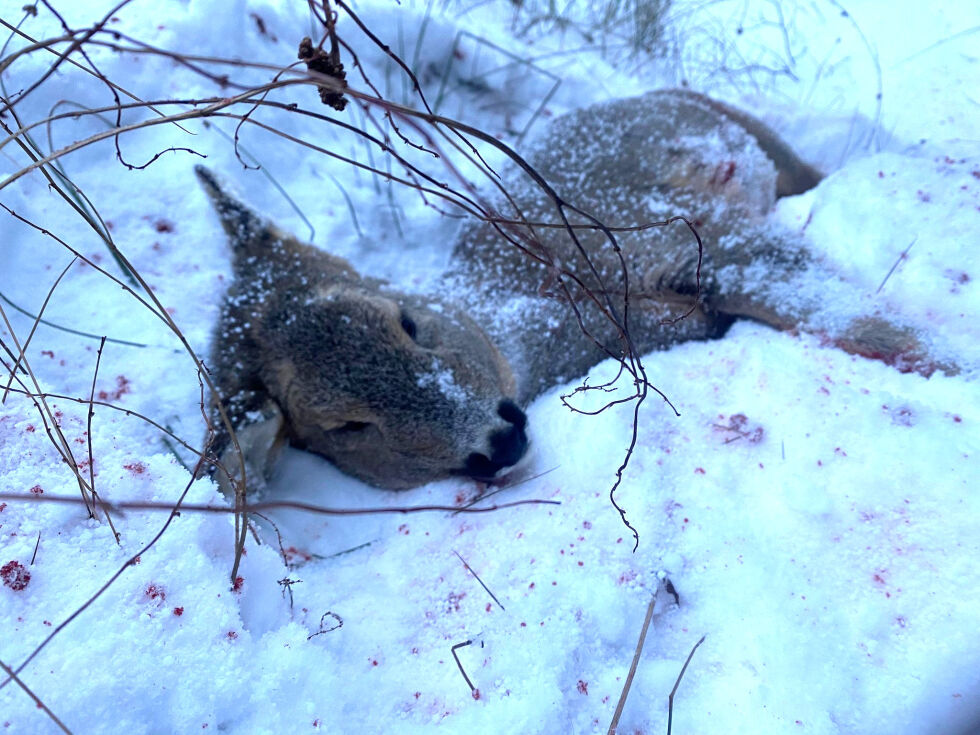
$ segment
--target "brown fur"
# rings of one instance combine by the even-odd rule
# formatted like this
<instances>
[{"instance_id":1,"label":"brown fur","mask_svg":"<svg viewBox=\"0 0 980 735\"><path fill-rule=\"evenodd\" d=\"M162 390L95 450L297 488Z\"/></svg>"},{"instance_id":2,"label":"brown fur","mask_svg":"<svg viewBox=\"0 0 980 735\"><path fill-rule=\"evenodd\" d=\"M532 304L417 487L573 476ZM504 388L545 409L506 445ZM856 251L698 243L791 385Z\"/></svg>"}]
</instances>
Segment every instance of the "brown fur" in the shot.
<instances>
[{"instance_id":1,"label":"brown fur","mask_svg":"<svg viewBox=\"0 0 980 735\"><path fill-rule=\"evenodd\" d=\"M507 364L479 327L452 305L399 292L378 281L359 276L346 261L305 245L266 222L228 194L211 172L199 167L198 175L211 197L233 245L234 277L216 331L212 362L217 389L245 452L251 488L259 483L282 439L323 455L349 473L378 486L397 489L414 486L448 474L492 475L503 460L510 466L524 450L523 415L511 402L515 382ZM230 471L236 470L227 435L216 410L211 419L218 432L213 449Z\"/></svg>"},{"instance_id":2,"label":"brown fur","mask_svg":"<svg viewBox=\"0 0 980 735\"><path fill-rule=\"evenodd\" d=\"M303 244L264 221L226 193L210 172L197 170L233 243L235 277L216 334L213 363L218 392L243 444L250 476L260 478L283 437L329 458L345 471L379 487L405 488L456 473L485 477L517 461L525 449L524 416L511 400L523 404L558 381L581 377L606 354L622 350L621 332L571 283L585 325L608 352L585 340L569 306L543 293L554 286L557 268L529 261L485 223L467 224L458 238L447 280L456 286L457 305L400 293L381 282L359 276L347 262ZM827 307L828 285L835 280L798 239L772 226L766 218L779 193L799 193L815 185L821 177L761 122L696 93L674 90L596 105L556 119L527 154L527 160L565 199L610 225L635 225L684 214L698 226L705 248L698 301L697 246L684 224L618 235L629 273L628 326L637 350L644 352L687 340L720 336L736 317L749 317L780 328L819 331L846 349L914 368L928 363L928 353L916 331L884 319L847 311L856 291ZM590 271L564 230L515 228L514 234L555 266L571 268L589 289L627 312L619 255L600 232L578 231L596 271ZM533 223L557 219L553 202L515 173L504 181L520 213ZM221 432L216 448L230 466L229 437Z\"/></svg>"},{"instance_id":3,"label":"brown fur","mask_svg":"<svg viewBox=\"0 0 980 735\"><path fill-rule=\"evenodd\" d=\"M695 223L705 247L698 300L697 243L685 223L615 235L629 271L629 328L635 347L642 353L687 340L721 336L736 317L747 317L783 329L800 329L818 333L851 352L876 357L908 370L952 369L931 358L924 335L904 325L860 312L860 291L841 282L807 247L805 240L774 225L767 217L781 191L798 194L815 185L821 176L761 122L697 93L681 90L668 90L586 107L555 120L524 157L564 199L610 226L633 226L683 215ZM479 221L466 224L458 239L451 267L461 300L510 361L517 377L519 398L524 402L558 381L579 378L607 354L582 337L579 323L567 304L541 294L543 289L556 292L554 268L528 260L517 248L505 246L495 228ZM624 283L620 257L602 232L578 230L578 236L599 276L593 275L565 230L535 227L532 240L526 228L512 227L511 234L554 263L573 271L593 293L608 295L624 314ZM554 203L517 171L503 182L518 210L498 201L500 214L509 221L523 215L530 222L559 222ZM587 329L614 355L624 350L619 330L569 281ZM672 321L693 308L692 314L678 323Z\"/></svg>"}]
</instances>

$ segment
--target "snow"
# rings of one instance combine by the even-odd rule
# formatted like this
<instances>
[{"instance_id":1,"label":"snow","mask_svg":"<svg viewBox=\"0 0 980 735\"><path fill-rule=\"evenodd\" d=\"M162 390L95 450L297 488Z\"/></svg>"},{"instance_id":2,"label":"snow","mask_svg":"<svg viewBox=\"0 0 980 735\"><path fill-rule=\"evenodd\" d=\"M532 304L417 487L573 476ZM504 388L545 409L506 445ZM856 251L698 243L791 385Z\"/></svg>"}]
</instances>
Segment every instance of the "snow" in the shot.
<instances>
[{"instance_id":1,"label":"snow","mask_svg":"<svg viewBox=\"0 0 980 735\"><path fill-rule=\"evenodd\" d=\"M651 399L640 410L637 445L616 498L641 536L637 552L607 494L631 437L631 405L593 416L572 415L558 399L582 381L557 386L527 407L532 448L520 482L480 504L536 499L560 502L477 513L322 515L282 503L360 510L463 505L479 492L473 483L455 479L396 494L363 486L313 455L289 449L262 500L281 504L258 519L233 585L233 517L221 513L115 510L110 524L56 498L79 498L78 483L51 444L39 405L12 391L0 411L0 494L0 542L0 567L14 560L31 574L26 584L0 584L0 662L15 670L47 640L18 677L74 733L267 732L606 732L616 707L650 598L666 574L681 596L677 606L662 592L618 732L666 733L667 697L692 646L705 635L677 691L674 732L954 734L980 715L980 589L974 580L980 551L980 395L975 378L980 300L975 234L980 226L980 144L975 138L979 7L853 4L763 3L675 3L669 36L676 45L670 63L614 57L547 23L515 38L509 2L426 15L426 4L358 4L369 27L417 67L433 101L457 39L461 46L440 110L514 141L555 81L498 55L482 38L563 78L544 116L684 80L770 122L829 175L814 192L781 201L772 219L804 234L835 272L867 293L857 311L893 310L930 333L963 372L926 378L844 353L813 337L740 322L720 341L687 343L644 358L648 374L682 415ZM78 260L43 307L45 320L110 339L95 366L100 341L41 325L26 350L27 361L85 477L91 445L96 489L108 502L161 503L231 507L209 479L193 481L184 466L204 437L198 370L171 331L123 287ZM281 227L311 239L367 273L433 293L457 224L407 190L250 126L242 129L242 145L264 168L245 172L232 150L233 120L151 127L119 139L125 159L140 164L169 147L192 147ZM169 152L143 171L125 170L108 139L62 158L65 170L110 222L113 237L199 355L205 355L231 269L224 234L191 170L198 156ZM305 4L159 0L151 14L135 3L111 27L163 48L287 64L311 27ZM3 213L0 338L16 353L34 324L11 304L37 314L71 254L51 238ZM124 278L100 238L33 172L0 189L0 203L52 232L115 276ZM119 84L146 100L232 95L162 58L93 49L92 59ZM104 85L66 66L24 100L21 122L42 119L60 99L95 107L113 103ZM382 155L317 122L269 112L262 120L336 153L384 166ZM60 732L51 718L14 682L0 688L0 732ZM31 135L45 151L107 129L101 120L70 118ZM32 53L2 73L8 95L29 87L53 59ZM401 77L363 49L367 72L398 102L412 98ZM64 2L56 6L71 26L89 25L110 3ZM0 182L30 163L15 143L0 147ZM61 34L60 25L42 7L22 28L36 38ZM467 686L450 648L469 640L456 653L480 697ZM287 102L313 92L294 86L274 97ZM592 372L592 385L616 371L605 363ZM459 557L500 600L490 598ZM11 387L34 386L22 373Z\"/></svg>"}]
</instances>

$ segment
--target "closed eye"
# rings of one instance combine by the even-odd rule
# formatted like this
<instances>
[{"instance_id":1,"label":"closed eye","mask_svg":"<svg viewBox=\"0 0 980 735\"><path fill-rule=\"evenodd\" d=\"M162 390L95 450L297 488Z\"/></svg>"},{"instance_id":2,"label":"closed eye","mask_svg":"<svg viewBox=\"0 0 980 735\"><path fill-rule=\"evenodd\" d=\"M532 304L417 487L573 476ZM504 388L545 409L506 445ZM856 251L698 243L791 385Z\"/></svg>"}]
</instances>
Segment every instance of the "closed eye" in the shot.
<instances>
[{"instance_id":1,"label":"closed eye","mask_svg":"<svg viewBox=\"0 0 980 735\"><path fill-rule=\"evenodd\" d=\"M372 424L368 422L349 421L334 431L339 431L351 433L360 432L372 426Z\"/></svg>"},{"instance_id":2,"label":"closed eye","mask_svg":"<svg viewBox=\"0 0 980 735\"><path fill-rule=\"evenodd\" d=\"M379 444L383 442L383 435L378 424L370 422L354 421L349 421L337 427L324 431L324 439L336 448L348 448Z\"/></svg>"}]
</instances>

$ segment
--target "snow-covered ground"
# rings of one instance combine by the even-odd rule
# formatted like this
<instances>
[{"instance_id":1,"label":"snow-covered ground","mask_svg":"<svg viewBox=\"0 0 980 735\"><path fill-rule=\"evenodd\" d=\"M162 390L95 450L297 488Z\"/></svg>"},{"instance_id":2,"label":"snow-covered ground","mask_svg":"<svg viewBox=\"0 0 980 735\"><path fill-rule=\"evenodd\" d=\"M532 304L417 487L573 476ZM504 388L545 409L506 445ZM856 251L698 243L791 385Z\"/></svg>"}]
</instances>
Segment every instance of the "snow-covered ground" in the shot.
<instances>
[{"instance_id":1,"label":"snow-covered ground","mask_svg":"<svg viewBox=\"0 0 980 735\"><path fill-rule=\"evenodd\" d=\"M980 394L974 374L923 377L842 353L812 337L740 322L722 341L687 344L645 357L648 374L680 410L681 418L651 400L641 410L637 448L617 497L641 535L637 552L606 496L631 435L630 406L592 417L571 414L560 402L561 385L529 406L533 446L525 481L484 502L557 500L481 514L322 515L278 508L258 520L233 589L233 518L229 515L183 511L136 564L126 565L167 523L166 511L114 512L118 545L108 524L52 497L79 498L78 483L53 447L37 404L17 391L6 396L0 416L0 493L20 495L0 502L0 662L15 670L55 632L18 678L73 733L249 733L356 732L605 733L622 690L651 595L665 573L681 595L678 607L662 592L618 732L666 733L667 697L692 646L704 636L678 689L673 714L676 733L955 733L980 713L980 431ZM512 4L392 3L373 0L356 6L369 27L415 68L438 110L514 141L560 77L540 116L683 81L741 106L768 121L830 176L812 193L782 201L773 216L797 229L848 279L865 287L867 310L893 310L942 337L968 367L980 361L978 63L980 6L819 2L677 2L671 11L669 60L633 59L570 27L513 20ZM201 392L194 364L162 320L90 265L77 260L43 303L72 256L53 235L118 277L120 272L105 246L36 171L8 183L31 159L6 138L0 146L0 204L51 232L41 233L1 210L0 339L14 352L34 323L15 306L67 328L109 338L98 361L99 340L40 325L25 356L77 462L106 500L175 503L191 479L163 433L134 414L142 414L194 446L202 441ZM232 151L233 120L155 126L119 138L124 157L136 165L171 147L195 149L281 225L406 288L435 289L457 224L403 188L250 126L242 129L241 145L264 169L245 172ZM191 172L197 155L168 151L144 171L125 169L110 139L66 155L63 168L108 221L113 237L202 357L230 271L225 241ZM286 65L311 25L305 2L163 0L127 5L109 27L161 48ZM365 487L312 455L290 450L264 499L352 509L464 504L478 493L472 482L448 481L397 494ZM35 52L4 70L5 96L29 91L10 129L55 113L113 104L107 85L68 66L28 91L54 57ZM158 56L91 48L91 58L106 76L145 101L234 95ZM0 674L0 727L6 734L62 731L25 689ZM257 117L337 153L385 167L381 154L312 120L262 112ZM355 44L374 83L395 101L412 100L405 78L371 52L342 12L340 34ZM110 114L32 129L32 139L45 153L107 129ZM112 4L75 1L55 5L72 28L94 23ZM61 35L60 24L42 7L21 26L34 39ZM192 483L184 502L228 506L209 480ZM309 101L309 87L292 87L277 98ZM537 65L516 65L489 43ZM78 612L121 569L104 594ZM349 63L351 84L365 88Z\"/></svg>"}]
</instances>

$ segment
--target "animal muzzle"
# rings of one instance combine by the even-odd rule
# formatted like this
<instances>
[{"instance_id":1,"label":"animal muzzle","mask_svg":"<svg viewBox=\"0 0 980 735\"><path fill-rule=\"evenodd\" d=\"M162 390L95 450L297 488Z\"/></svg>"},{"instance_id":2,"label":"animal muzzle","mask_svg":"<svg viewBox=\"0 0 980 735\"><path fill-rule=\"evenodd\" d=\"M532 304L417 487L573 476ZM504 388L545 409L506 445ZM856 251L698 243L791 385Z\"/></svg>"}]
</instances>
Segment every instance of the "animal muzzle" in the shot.
<instances>
[{"instance_id":1,"label":"animal muzzle","mask_svg":"<svg viewBox=\"0 0 980 735\"><path fill-rule=\"evenodd\" d=\"M462 473L475 479L488 481L493 479L501 470L514 465L524 456L528 443L526 432L527 418L523 411L509 399L500 402L497 413L509 425L491 433L489 437L490 454L475 452L468 456Z\"/></svg>"}]
</instances>

